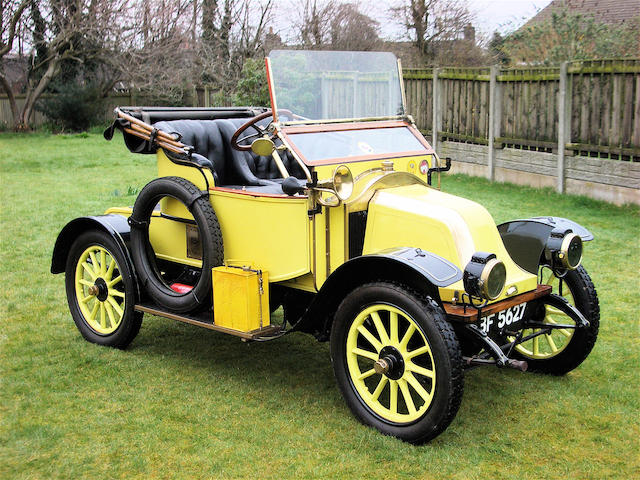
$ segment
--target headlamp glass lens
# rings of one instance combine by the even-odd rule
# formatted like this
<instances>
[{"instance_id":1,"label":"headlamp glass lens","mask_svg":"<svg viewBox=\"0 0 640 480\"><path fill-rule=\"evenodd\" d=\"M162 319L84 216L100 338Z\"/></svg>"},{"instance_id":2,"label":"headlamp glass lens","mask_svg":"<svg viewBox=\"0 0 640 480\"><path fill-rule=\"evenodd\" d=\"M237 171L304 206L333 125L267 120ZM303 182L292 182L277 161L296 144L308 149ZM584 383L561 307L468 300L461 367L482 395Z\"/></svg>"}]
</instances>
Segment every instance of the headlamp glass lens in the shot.
<instances>
[{"instance_id":1,"label":"headlamp glass lens","mask_svg":"<svg viewBox=\"0 0 640 480\"><path fill-rule=\"evenodd\" d=\"M582 255L582 242L580 236L574 236L571 240L568 247L567 256L568 267L573 269L577 268L581 261Z\"/></svg>"},{"instance_id":2,"label":"headlamp glass lens","mask_svg":"<svg viewBox=\"0 0 640 480\"><path fill-rule=\"evenodd\" d=\"M506 278L506 269L504 263L500 262L496 262L491 268L491 270L489 273L486 284L486 292L490 299L495 299L500 295L505 284Z\"/></svg>"}]
</instances>

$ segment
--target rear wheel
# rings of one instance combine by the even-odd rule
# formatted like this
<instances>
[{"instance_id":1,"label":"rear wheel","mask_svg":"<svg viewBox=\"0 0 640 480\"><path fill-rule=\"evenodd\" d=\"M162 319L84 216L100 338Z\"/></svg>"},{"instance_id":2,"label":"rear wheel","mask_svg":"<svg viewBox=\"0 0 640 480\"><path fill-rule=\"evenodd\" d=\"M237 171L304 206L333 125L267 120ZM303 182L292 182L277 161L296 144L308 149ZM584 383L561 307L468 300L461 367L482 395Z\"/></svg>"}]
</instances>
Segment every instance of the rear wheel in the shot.
<instances>
[{"instance_id":1,"label":"rear wheel","mask_svg":"<svg viewBox=\"0 0 640 480\"><path fill-rule=\"evenodd\" d=\"M433 301L401 286L380 281L362 286L349 293L338 309L331 334L331 355L337 382L348 405L359 420L385 433L412 443L423 443L435 437L446 429L457 413L461 400L463 388L463 378L460 349L455 335L439 306Z\"/></svg>"},{"instance_id":2,"label":"rear wheel","mask_svg":"<svg viewBox=\"0 0 640 480\"><path fill-rule=\"evenodd\" d=\"M600 317L598 296L590 277L585 269L581 266L575 270L569 271L562 279L562 296L580 311L590 323L590 327L577 329L570 328L562 329L551 329L546 333L533 338L515 347L516 356L527 361L529 370L559 375L564 374L574 369L584 361L591 351L597 338ZM568 316L554 307L547 305L543 322L550 324L575 325L574 321ZM554 275L552 271L545 267L540 270L540 283L552 286L554 294L560 294L560 279ZM524 336L538 332L542 329L528 329L523 332Z\"/></svg>"},{"instance_id":3,"label":"rear wheel","mask_svg":"<svg viewBox=\"0 0 640 480\"><path fill-rule=\"evenodd\" d=\"M109 235L101 231L89 231L79 236L70 249L65 271L65 283L68 302L74 322L84 338L93 343L121 348L126 347L135 337L139 331L143 314L134 310L136 301L135 280L125 258L122 254L119 247Z\"/></svg>"}]
</instances>

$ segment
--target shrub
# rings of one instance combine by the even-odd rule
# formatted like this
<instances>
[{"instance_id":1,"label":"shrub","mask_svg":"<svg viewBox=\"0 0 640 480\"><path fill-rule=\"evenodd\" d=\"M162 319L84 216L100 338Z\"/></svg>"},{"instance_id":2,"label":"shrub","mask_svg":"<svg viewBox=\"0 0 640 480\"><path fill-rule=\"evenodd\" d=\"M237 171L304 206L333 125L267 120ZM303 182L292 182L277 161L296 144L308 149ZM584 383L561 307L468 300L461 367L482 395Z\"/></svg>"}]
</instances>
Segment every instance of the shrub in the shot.
<instances>
[{"instance_id":1,"label":"shrub","mask_svg":"<svg viewBox=\"0 0 640 480\"><path fill-rule=\"evenodd\" d=\"M257 59L248 58L245 62L241 73L241 77L237 84L234 99L236 105L265 106L269 106L270 102L264 61Z\"/></svg>"},{"instance_id":2,"label":"shrub","mask_svg":"<svg viewBox=\"0 0 640 480\"><path fill-rule=\"evenodd\" d=\"M61 129L67 131L83 131L94 125L104 121L105 99L97 86L89 85L68 84L56 87L57 92L39 101L36 108L40 111L52 122Z\"/></svg>"}]
</instances>

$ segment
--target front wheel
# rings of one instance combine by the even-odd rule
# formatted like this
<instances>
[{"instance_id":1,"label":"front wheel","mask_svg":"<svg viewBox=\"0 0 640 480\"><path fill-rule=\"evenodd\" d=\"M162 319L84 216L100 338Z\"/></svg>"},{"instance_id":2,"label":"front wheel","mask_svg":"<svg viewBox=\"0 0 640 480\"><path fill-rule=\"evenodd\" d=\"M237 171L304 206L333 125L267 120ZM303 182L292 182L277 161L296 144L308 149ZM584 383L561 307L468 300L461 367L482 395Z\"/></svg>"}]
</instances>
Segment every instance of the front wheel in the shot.
<instances>
[{"instance_id":1,"label":"front wheel","mask_svg":"<svg viewBox=\"0 0 640 480\"><path fill-rule=\"evenodd\" d=\"M85 339L91 342L103 345L124 348L133 340L139 331L143 314L134 310L136 301L135 288L135 280L126 260L114 240L103 231L87 231L79 236L71 247L65 270L65 281L68 304L75 324Z\"/></svg>"},{"instance_id":2,"label":"front wheel","mask_svg":"<svg viewBox=\"0 0 640 480\"><path fill-rule=\"evenodd\" d=\"M463 375L460 349L457 339L442 310L433 300L396 284L378 282L364 285L349 293L338 308L331 333L331 356L336 379L348 406L360 421L376 428L382 432L412 443L421 443L431 440L445 430L455 416L460 405L463 389Z\"/></svg>"},{"instance_id":3,"label":"front wheel","mask_svg":"<svg viewBox=\"0 0 640 480\"><path fill-rule=\"evenodd\" d=\"M562 280L555 276L551 270L545 267L540 269L539 275L541 284L551 285L555 294L561 294L572 305L576 307L590 323L589 327L583 328L573 328L551 329L545 333L520 344L515 347L516 357L527 361L530 371L560 375L564 374L574 369L584 361L592 350L598 336L600 314L598 297L591 279L586 270L581 266L574 270L568 271ZM574 321L565 314L552 306L547 305L543 322L550 324L575 325ZM524 336L538 333L541 329L528 329L523 332ZM562 281L562 292L560 292L560 281ZM514 341L512 336L509 340Z\"/></svg>"}]
</instances>

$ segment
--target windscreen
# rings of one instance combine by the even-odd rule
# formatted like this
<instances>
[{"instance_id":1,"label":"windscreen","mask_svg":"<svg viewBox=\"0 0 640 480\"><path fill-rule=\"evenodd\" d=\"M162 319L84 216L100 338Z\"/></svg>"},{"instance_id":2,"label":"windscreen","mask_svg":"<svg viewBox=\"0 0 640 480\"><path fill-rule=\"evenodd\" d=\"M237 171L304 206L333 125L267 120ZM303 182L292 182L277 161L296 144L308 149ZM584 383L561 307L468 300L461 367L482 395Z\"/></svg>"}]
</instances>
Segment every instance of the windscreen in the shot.
<instances>
[{"instance_id":1,"label":"windscreen","mask_svg":"<svg viewBox=\"0 0 640 480\"><path fill-rule=\"evenodd\" d=\"M341 159L347 161L352 157L375 155L382 158L390 154L410 153L415 154L426 154L426 149L407 127L399 127L397 128L384 128L361 130L323 132L313 133L292 133L288 136L307 162L313 162L334 159Z\"/></svg>"},{"instance_id":2,"label":"windscreen","mask_svg":"<svg viewBox=\"0 0 640 480\"><path fill-rule=\"evenodd\" d=\"M382 52L294 51L275 50L270 53L270 87L278 110L289 110L297 119L321 120L398 116L404 115L404 111L397 60L392 53Z\"/></svg>"}]
</instances>

